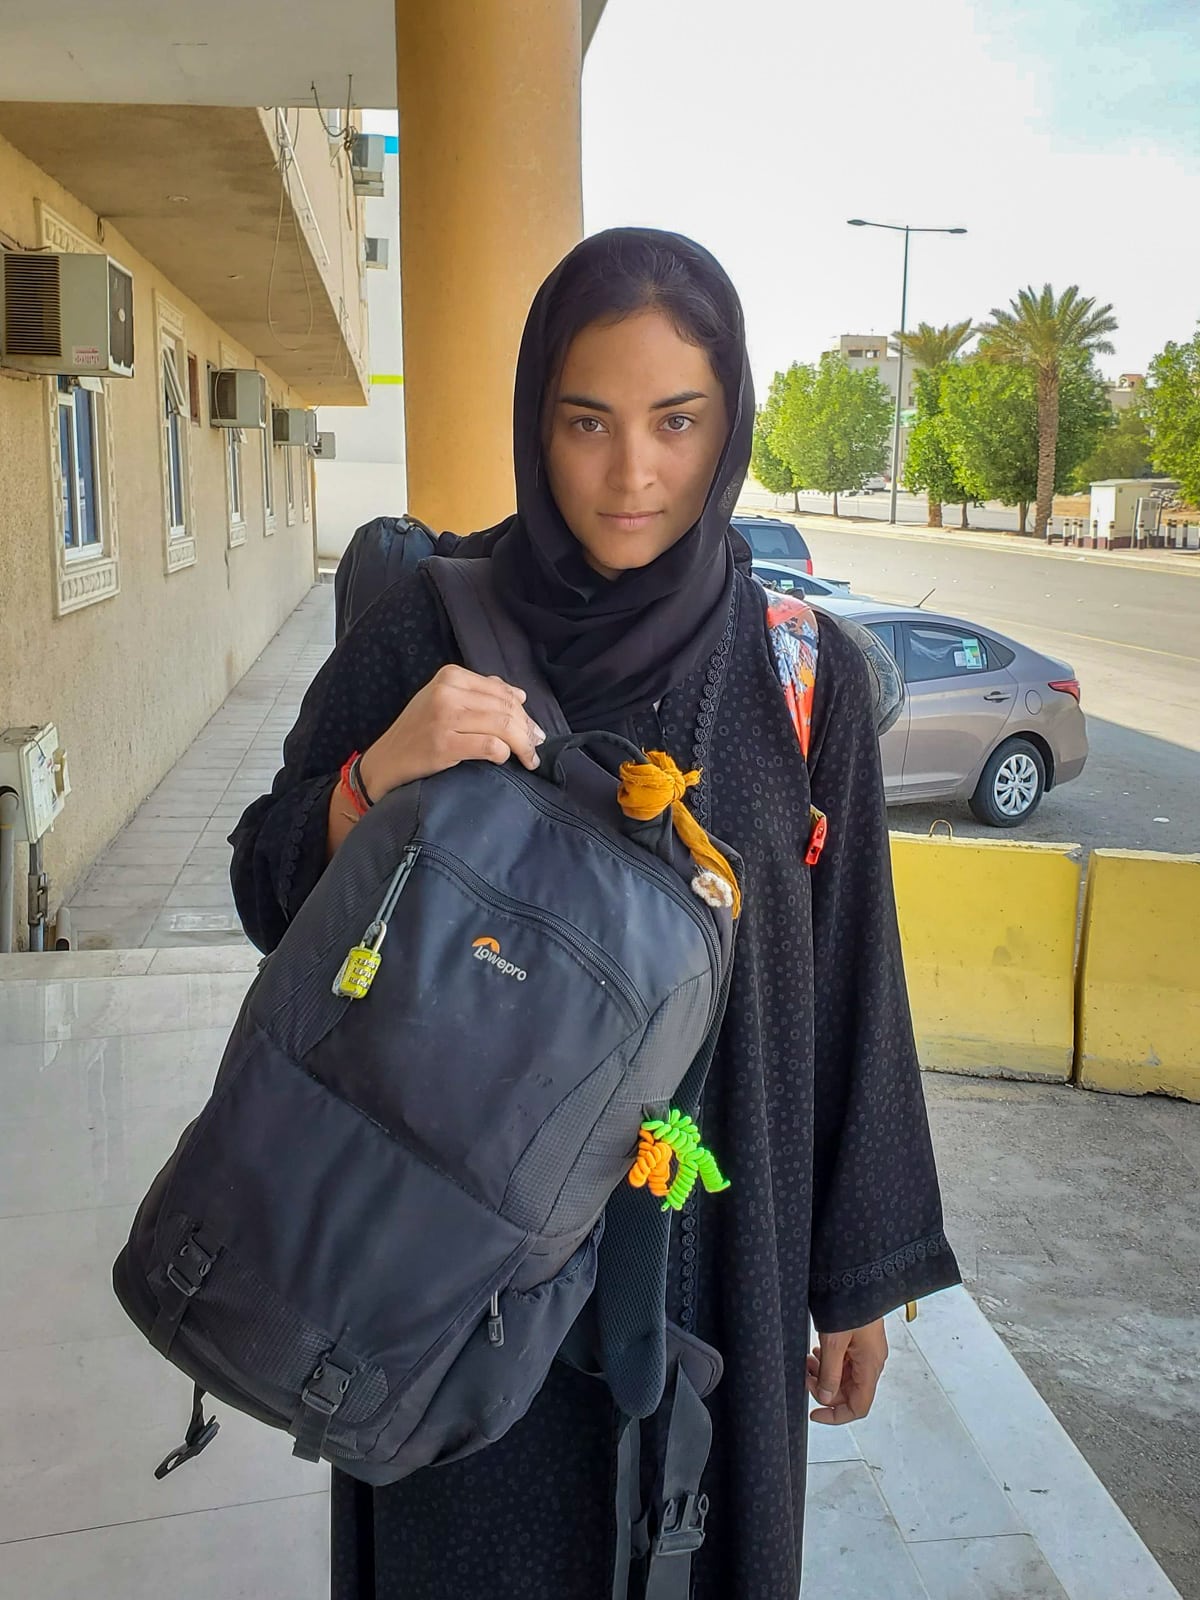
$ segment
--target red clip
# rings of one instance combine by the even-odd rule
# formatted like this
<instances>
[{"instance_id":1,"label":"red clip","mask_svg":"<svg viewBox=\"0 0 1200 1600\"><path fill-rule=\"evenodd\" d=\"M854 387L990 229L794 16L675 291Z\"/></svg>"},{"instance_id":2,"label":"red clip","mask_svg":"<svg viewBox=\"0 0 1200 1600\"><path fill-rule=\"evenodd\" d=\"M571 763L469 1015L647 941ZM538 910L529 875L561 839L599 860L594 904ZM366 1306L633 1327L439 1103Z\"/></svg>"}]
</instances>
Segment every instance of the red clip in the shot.
<instances>
[{"instance_id":1,"label":"red clip","mask_svg":"<svg viewBox=\"0 0 1200 1600\"><path fill-rule=\"evenodd\" d=\"M810 807L811 828L808 847L804 860L806 865L813 867L818 863L826 842L828 833L828 824L826 815L815 807Z\"/></svg>"}]
</instances>

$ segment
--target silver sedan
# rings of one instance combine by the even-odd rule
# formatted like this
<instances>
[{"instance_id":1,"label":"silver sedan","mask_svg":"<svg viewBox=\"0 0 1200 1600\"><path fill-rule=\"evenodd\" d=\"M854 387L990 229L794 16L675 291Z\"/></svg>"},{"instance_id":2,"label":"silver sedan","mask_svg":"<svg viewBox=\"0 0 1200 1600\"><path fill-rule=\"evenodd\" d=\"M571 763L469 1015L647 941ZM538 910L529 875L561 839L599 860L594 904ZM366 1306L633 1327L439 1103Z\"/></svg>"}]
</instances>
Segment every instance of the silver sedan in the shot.
<instances>
[{"instance_id":1,"label":"silver sedan","mask_svg":"<svg viewBox=\"0 0 1200 1600\"><path fill-rule=\"evenodd\" d=\"M1086 725L1080 702L1080 685L1071 667L991 630L953 617L912 608L851 599L812 596L811 603L820 610L854 619L874 632L894 656L906 684L906 705L880 742L888 804L944 799L965 799L980 822L1003 828L1014 827L1031 817L1046 790L1079 777L1088 754Z\"/></svg>"}]
</instances>

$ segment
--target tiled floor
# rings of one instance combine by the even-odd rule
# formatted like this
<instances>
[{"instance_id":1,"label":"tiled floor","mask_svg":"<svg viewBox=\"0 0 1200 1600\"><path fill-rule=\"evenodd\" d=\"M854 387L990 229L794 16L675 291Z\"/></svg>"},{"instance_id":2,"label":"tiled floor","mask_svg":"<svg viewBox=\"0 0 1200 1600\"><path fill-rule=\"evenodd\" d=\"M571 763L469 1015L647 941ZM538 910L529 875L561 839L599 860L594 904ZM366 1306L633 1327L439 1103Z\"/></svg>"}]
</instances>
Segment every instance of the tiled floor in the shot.
<instances>
[{"instance_id":1,"label":"tiled floor","mask_svg":"<svg viewBox=\"0 0 1200 1600\"><path fill-rule=\"evenodd\" d=\"M330 592L315 589L245 681L91 875L75 907L97 949L70 955L0 958L0 1354L0 1600L294 1600L322 1600L327 1593L326 1473L291 1460L287 1440L221 1407L222 1435L206 1454L160 1484L151 1468L181 1436L191 1390L129 1326L109 1289L109 1271L139 1198L204 1098L257 957L238 935L223 889L227 848L214 840L268 781L303 688L328 649ZM811 1430L804 1594L820 1600L1162 1600L1178 1596L969 1296L961 1289L924 1301L916 1323L888 1318L892 1355L871 1416L852 1428ZM225 918L219 927L177 919Z\"/></svg>"},{"instance_id":2,"label":"tiled floor","mask_svg":"<svg viewBox=\"0 0 1200 1600\"><path fill-rule=\"evenodd\" d=\"M316 586L182 758L95 863L71 899L69 907L79 949L209 946L242 942L229 885L227 837L249 803L268 789L278 767L282 741L293 724L303 691L329 653L333 643L332 588Z\"/></svg>"}]
</instances>

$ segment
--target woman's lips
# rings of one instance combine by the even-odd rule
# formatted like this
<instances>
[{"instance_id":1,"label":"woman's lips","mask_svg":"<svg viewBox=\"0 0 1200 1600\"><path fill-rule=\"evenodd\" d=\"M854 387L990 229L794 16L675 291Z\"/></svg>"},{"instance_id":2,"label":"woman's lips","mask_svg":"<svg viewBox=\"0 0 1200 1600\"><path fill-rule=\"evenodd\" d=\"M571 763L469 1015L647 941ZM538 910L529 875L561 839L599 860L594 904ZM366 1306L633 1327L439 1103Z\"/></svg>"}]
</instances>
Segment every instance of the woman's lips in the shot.
<instances>
[{"instance_id":1,"label":"woman's lips","mask_svg":"<svg viewBox=\"0 0 1200 1600\"><path fill-rule=\"evenodd\" d=\"M603 518L624 531L637 531L646 527L660 514L659 511L629 515L623 514L600 513Z\"/></svg>"}]
</instances>

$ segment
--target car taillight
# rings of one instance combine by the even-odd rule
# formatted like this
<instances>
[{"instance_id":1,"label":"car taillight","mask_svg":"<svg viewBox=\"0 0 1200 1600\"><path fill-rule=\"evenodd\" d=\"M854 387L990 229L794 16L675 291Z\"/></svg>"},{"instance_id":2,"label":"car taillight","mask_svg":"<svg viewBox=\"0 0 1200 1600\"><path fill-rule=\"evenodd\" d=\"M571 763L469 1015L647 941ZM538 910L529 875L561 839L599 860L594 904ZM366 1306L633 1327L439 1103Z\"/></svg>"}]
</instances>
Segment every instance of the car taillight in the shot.
<instances>
[{"instance_id":1,"label":"car taillight","mask_svg":"<svg viewBox=\"0 0 1200 1600\"><path fill-rule=\"evenodd\" d=\"M808 575L813 575L814 568L811 556L809 556L805 562L805 570Z\"/></svg>"},{"instance_id":2,"label":"car taillight","mask_svg":"<svg viewBox=\"0 0 1200 1600\"><path fill-rule=\"evenodd\" d=\"M1058 692L1071 695L1077 702L1081 702L1081 691L1079 681L1074 678L1065 680L1053 681L1048 684L1049 688Z\"/></svg>"}]
</instances>

